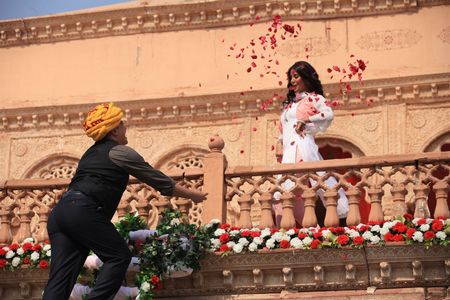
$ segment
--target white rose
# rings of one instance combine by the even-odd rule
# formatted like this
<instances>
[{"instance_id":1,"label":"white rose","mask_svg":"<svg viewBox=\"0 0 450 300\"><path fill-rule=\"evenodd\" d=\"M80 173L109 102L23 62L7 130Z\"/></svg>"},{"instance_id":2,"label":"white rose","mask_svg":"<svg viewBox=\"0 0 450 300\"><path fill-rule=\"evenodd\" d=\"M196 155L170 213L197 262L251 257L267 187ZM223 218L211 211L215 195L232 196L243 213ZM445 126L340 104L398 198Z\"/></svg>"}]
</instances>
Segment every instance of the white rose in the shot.
<instances>
[{"instance_id":1,"label":"white rose","mask_svg":"<svg viewBox=\"0 0 450 300\"><path fill-rule=\"evenodd\" d=\"M418 231L416 231L413 235L412 239L419 242L423 242L423 236L422 232Z\"/></svg>"},{"instance_id":2,"label":"white rose","mask_svg":"<svg viewBox=\"0 0 450 300\"><path fill-rule=\"evenodd\" d=\"M289 230L285 233L288 235L294 235L295 233L296 232L292 229Z\"/></svg>"},{"instance_id":3,"label":"white rose","mask_svg":"<svg viewBox=\"0 0 450 300\"><path fill-rule=\"evenodd\" d=\"M270 249L274 248L275 246L275 239L271 238L267 240L266 243L266 247Z\"/></svg>"},{"instance_id":4,"label":"white rose","mask_svg":"<svg viewBox=\"0 0 450 300\"><path fill-rule=\"evenodd\" d=\"M280 232L275 232L272 236L272 238L276 240L277 242L281 241L283 234Z\"/></svg>"},{"instance_id":5,"label":"white rose","mask_svg":"<svg viewBox=\"0 0 450 300\"><path fill-rule=\"evenodd\" d=\"M23 247L22 249L21 247L16 250L16 251L18 255L22 255L24 252Z\"/></svg>"},{"instance_id":6,"label":"white rose","mask_svg":"<svg viewBox=\"0 0 450 300\"><path fill-rule=\"evenodd\" d=\"M233 230L229 232L230 236L234 237L235 236L239 234L241 232L238 230Z\"/></svg>"},{"instance_id":7,"label":"white rose","mask_svg":"<svg viewBox=\"0 0 450 300\"><path fill-rule=\"evenodd\" d=\"M267 236L270 236L271 234L271 233L270 229L266 228L267 229L263 229L261 232L261 238L263 238Z\"/></svg>"},{"instance_id":8,"label":"white rose","mask_svg":"<svg viewBox=\"0 0 450 300\"><path fill-rule=\"evenodd\" d=\"M238 243L239 244L235 244L233 247L233 251L236 253L241 253L243 249L243 246L242 245Z\"/></svg>"},{"instance_id":9,"label":"white rose","mask_svg":"<svg viewBox=\"0 0 450 300\"><path fill-rule=\"evenodd\" d=\"M426 220L427 224L431 224L433 220L432 218L427 218Z\"/></svg>"},{"instance_id":10,"label":"white rose","mask_svg":"<svg viewBox=\"0 0 450 300\"><path fill-rule=\"evenodd\" d=\"M39 259L39 253L35 251L34 251L31 255L30 257L32 261L35 261Z\"/></svg>"},{"instance_id":11,"label":"white rose","mask_svg":"<svg viewBox=\"0 0 450 300\"><path fill-rule=\"evenodd\" d=\"M304 233L309 234L309 230L306 228L301 228L300 230L299 228L299 233Z\"/></svg>"},{"instance_id":12,"label":"white rose","mask_svg":"<svg viewBox=\"0 0 450 300\"><path fill-rule=\"evenodd\" d=\"M332 234L333 236L333 234L330 230L326 229L322 231L322 234L323 238L327 239L331 237Z\"/></svg>"},{"instance_id":13,"label":"white rose","mask_svg":"<svg viewBox=\"0 0 450 300\"><path fill-rule=\"evenodd\" d=\"M379 232L380 232L380 234L384 236L386 234L391 231L388 229L390 228L386 228L384 227L382 228L381 228Z\"/></svg>"},{"instance_id":14,"label":"white rose","mask_svg":"<svg viewBox=\"0 0 450 300\"><path fill-rule=\"evenodd\" d=\"M51 257L51 250L47 250L49 251L46 251L46 256Z\"/></svg>"},{"instance_id":15,"label":"white rose","mask_svg":"<svg viewBox=\"0 0 450 300\"><path fill-rule=\"evenodd\" d=\"M424 224L420 226L420 231L425 232L429 230L430 229L430 225L428 224Z\"/></svg>"},{"instance_id":16,"label":"white rose","mask_svg":"<svg viewBox=\"0 0 450 300\"><path fill-rule=\"evenodd\" d=\"M170 223L171 226L175 226L180 224L181 223L179 219L177 218L175 218L171 220Z\"/></svg>"},{"instance_id":17,"label":"white rose","mask_svg":"<svg viewBox=\"0 0 450 300\"><path fill-rule=\"evenodd\" d=\"M150 283L146 282L142 283L142 284L140 288L142 291L147 292L149 291L151 286L150 287Z\"/></svg>"},{"instance_id":18,"label":"white rose","mask_svg":"<svg viewBox=\"0 0 450 300\"><path fill-rule=\"evenodd\" d=\"M252 228L250 231L255 232L260 232L261 230L257 227Z\"/></svg>"},{"instance_id":19,"label":"white rose","mask_svg":"<svg viewBox=\"0 0 450 300\"><path fill-rule=\"evenodd\" d=\"M371 244L378 244L380 241L380 237L375 235L371 237L370 240Z\"/></svg>"},{"instance_id":20,"label":"white rose","mask_svg":"<svg viewBox=\"0 0 450 300\"><path fill-rule=\"evenodd\" d=\"M247 246L249 243L249 241L245 238L241 238L238 240L238 244L242 245L243 246Z\"/></svg>"},{"instance_id":21,"label":"white rose","mask_svg":"<svg viewBox=\"0 0 450 300\"><path fill-rule=\"evenodd\" d=\"M20 262L20 258L18 257L14 257L12 260L12 265L13 267L17 267L18 266Z\"/></svg>"},{"instance_id":22,"label":"white rose","mask_svg":"<svg viewBox=\"0 0 450 300\"><path fill-rule=\"evenodd\" d=\"M296 238L293 238L290 242L293 248L297 249L302 248L303 244L303 243L298 237L294 237Z\"/></svg>"},{"instance_id":23,"label":"white rose","mask_svg":"<svg viewBox=\"0 0 450 300\"><path fill-rule=\"evenodd\" d=\"M228 242L227 245L228 247L233 248L236 243L232 241Z\"/></svg>"},{"instance_id":24,"label":"white rose","mask_svg":"<svg viewBox=\"0 0 450 300\"><path fill-rule=\"evenodd\" d=\"M372 232L368 231L367 231L362 234L364 235L362 235L365 240L370 240L373 236Z\"/></svg>"},{"instance_id":25,"label":"white rose","mask_svg":"<svg viewBox=\"0 0 450 300\"><path fill-rule=\"evenodd\" d=\"M361 227L366 226L365 224L361 223L356 226L356 227L359 231L361 228Z\"/></svg>"},{"instance_id":26,"label":"white rose","mask_svg":"<svg viewBox=\"0 0 450 300\"><path fill-rule=\"evenodd\" d=\"M220 220L216 219L211 219L209 223L210 224L219 224L222 222Z\"/></svg>"},{"instance_id":27,"label":"white rose","mask_svg":"<svg viewBox=\"0 0 450 300\"><path fill-rule=\"evenodd\" d=\"M43 251L47 251L51 249L51 245L48 244L44 245L43 250Z\"/></svg>"},{"instance_id":28,"label":"white rose","mask_svg":"<svg viewBox=\"0 0 450 300\"><path fill-rule=\"evenodd\" d=\"M31 237L29 237L25 239L24 238L23 243L33 243L34 245L34 239Z\"/></svg>"},{"instance_id":29,"label":"white rose","mask_svg":"<svg viewBox=\"0 0 450 300\"><path fill-rule=\"evenodd\" d=\"M253 243L255 243L257 245L261 245L263 243L263 239L260 237L256 237L253 239Z\"/></svg>"},{"instance_id":30,"label":"white rose","mask_svg":"<svg viewBox=\"0 0 450 300\"><path fill-rule=\"evenodd\" d=\"M446 235L444 231L439 231L436 233L436 237L442 240L445 240L446 239Z\"/></svg>"},{"instance_id":31,"label":"white rose","mask_svg":"<svg viewBox=\"0 0 450 300\"><path fill-rule=\"evenodd\" d=\"M253 242L249 244L248 249L249 251L253 252L257 250L258 249L258 245L255 243Z\"/></svg>"},{"instance_id":32,"label":"white rose","mask_svg":"<svg viewBox=\"0 0 450 300\"><path fill-rule=\"evenodd\" d=\"M10 250L6 253L5 258L8 259L12 258L15 254L15 252L11 250Z\"/></svg>"},{"instance_id":33,"label":"white rose","mask_svg":"<svg viewBox=\"0 0 450 300\"><path fill-rule=\"evenodd\" d=\"M212 238L210 239L211 245L215 248L219 248L221 244L220 240L218 239Z\"/></svg>"},{"instance_id":34,"label":"white rose","mask_svg":"<svg viewBox=\"0 0 450 300\"><path fill-rule=\"evenodd\" d=\"M8 252L10 250L9 247L6 246L2 248L5 252Z\"/></svg>"},{"instance_id":35,"label":"white rose","mask_svg":"<svg viewBox=\"0 0 450 300\"><path fill-rule=\"evenodd\" d=\"M416 225L417 225L419 218L414 218L412 221L413 224Z\"/></svg>"},{"instance_id":36,"label":"white rose","mask_svg":"<svg viewBox=\"0 0 450 300\"><path fill-rule=\"evenodd\" d=\"M218 228L220 229L216 229L214 233L215 236L219 236L225 233L226 231L223 229Z\"/></svg>"},{"instance_id":37,"label":"white rose","mask_svg":"<svg viewBox=\"0 0 450 300\"><path fill-rule=\"evenodd\" d=\"M348 235L352 238L354 238L358 236L360 236L359 232L355 231L357 230L349 229L347 229L345 230Z\"/></svg>"},{"instance_id":38,"label":"white rose","mask_svg":"<svg viewBox=\"0 0 450 300\"><path fill-rule=\"evenodd\" d=\"M313 239L308 236L304 238L303 241L302 241L305 246L308 246L312 243Z\"/></svg>"},{"instance_id":39,"label":"white rose","mask_svg":"<svg viewBox=\"0 0 450 300\"><path fill-rule=\"evenodd\" d=\"M378 225L374 225L370 230L374 232L379 232L380 230L380 226Z\"/></svg>"}]
</instances>

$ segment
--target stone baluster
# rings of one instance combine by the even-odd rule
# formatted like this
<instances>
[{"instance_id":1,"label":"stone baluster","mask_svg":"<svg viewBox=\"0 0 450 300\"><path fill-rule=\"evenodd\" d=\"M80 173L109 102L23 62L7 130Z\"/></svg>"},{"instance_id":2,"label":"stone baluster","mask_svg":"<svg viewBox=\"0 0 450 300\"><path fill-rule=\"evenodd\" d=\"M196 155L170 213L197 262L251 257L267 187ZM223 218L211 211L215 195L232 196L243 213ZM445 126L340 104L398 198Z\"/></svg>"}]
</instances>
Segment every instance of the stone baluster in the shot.
<instances>
[{"instance_id":1,"label":"stone baluster","mask_svg":"<svg viewBox=\"0 0 450 300\"><path fill-rule=\"evenodd\" d=\"M208 193L207 200L203 202L203 209L202 218L206 223L213 219L219 219L222 223L226 223L227 204L225 198L226 187L225 186L225 170L227 166L226 158L222 151L225 145L223 140L219 135L215 135L209 138L208 146L210 150L210 153L206 154L203 160L204 164L203 171L204 169L204 178L203 191Z\"/></svg>"},{"instance_id":2,"label":"stone baluster","mask_svg":"<svg viewBox=\"0 0 450 300\"><path fill-rule=\"evenodd\" d=\"M160 216L163 214L166 209L171 208L171 204L169 200L166 198L158 199L157 199L153 202L158 211L158 216ZM160 217L159 217L158 220L158 224L161 219Z\"/></svg>"},{"instance_id":3,"label":"stone baluster","mask_svg":"<svg viewBox=\"0 0 450 300\"><path fill-rule=\"evenodd\" d=\"M28 207L21 207L17 213L20 223L19 228L17 232L13 238L13 242L21 243L23 240L32 236L31 231L31 226L30 226L32 215L33 217L33 211Z\"/></svg>"},{"instance_id":4,"label":"stone baluster","mask_svg":"<svg viewBox=\"0 0 450 300\"><path fill-rule=\"evenodd\" d=\"M43 242L50 239L49 238L47 231L47 225L48 217L50 210L50 208L44 205L44 206L39 207L38 213L39 219L39 230L37 231L36 238L37 242Z\"/></svg>"},{"instance_id":5,"label":"stone baluster","mask_svg":"<svg viewBox=\"0 0 450 300\"><path fill-rule=\"evenodd\" d=\"M359 224L360 224L361 220L359 208L359 201L360 191L355 187L350 187L346 193L346 194L348 198L349 210L346 221L348 227L349 226L355 226Z\"/></svg>"},{"instance_id":6,"label":"stone baluster","mask_svg":"<svg viewBox=\"0 0 450 300\"><path fill-rule=\"evenodd\" d=\"M121 200L117 208L117 214L119 219L124 217L130 210L129 202L128 204L125 200Z\"/></svg>"},{"instance_id":7,"label":"stone baluster","mask_svg":"<svg viewBox=\"0 0 450 300\"><path fill-rule=\"evenodd\" d=\"M399 216L403 216L406 212L405 196L406 192L405 188L403 184L394 184L394 185L391 191L392 195L393 204L392 211L392 216L394 217Z\"/></svg>"},{"instance_id":8,"label":"stone baluster","mask_svg":"<svg viewBox=\"0 0 450 300\"><path fill-rule=\"evenodd\" d=\"M149 209L149 202L145 199L141 198L136 204L136 209L140 218L141 218L146 222L144 223L148 223Z\"/></svg>"},{"instance_id":9,"label":"stone baluster","mask_svg":"<svg viewBox=\"0 0 450 300\"><path fill-rule=\"evenodd\" d=\"M0 246L5 245L10 243L12 239L11 230L11 221L12 211L7 208L1 207L0 210Z\"/></svg>"},{"instance_id":10,"label":"stone baluster","mask_svg":"<svg viewBox=\"0 0 450 300\"><path fill-rule=\"evenodd\" d=\"M429 186L422 183L418 183L414 186L415 198L415 206L416 208L414 214L414 218L429 218L430 216L430 212L428 206L427 200L429 191Z\"/></svg>"},{"instance_id":11,"label":"stone baluster","mask_svg":"<svg viewBox=\"0 0 450 300\"><path fill-rule=\"evenodd\" d=\"M251 211L251 206L254 202L254 201L249 194L244 194L239 197L238 202L240 206L240 211L239 226L242 228L251 228L252 226L250 211Z\"/></svg>"},{"instance_id":12,"label":"stone baluster","mask_svg":"<svg viewBox=\"0 0 450 300\"><path fill-rule=\"evenodd\" d=\"M324 223L325 226L330 227L335 227L339 225L339 218L338 218L336 206L337 206L338 193L336 191L332 190L328 190L324 192L324 197L326 200L326 213Z\"/></svg>"},{"instance_id":13,"label":"stone baluster","mask_svg":"<svg viewBox=\"0 0 450 300\"><path fill-rule=\"evenodd\" d=\"M181 212L181 221L184 223L189 224L189 211L192 206L192 201L189 199L182 198L178 198L176 201L176 203L180 212Z\"/></svg>"},{"instance_id":14,"label":"stone baluster","mask_svg":"<svg viewBox=\"0 0 450 300\"><path fill-rule=\"evenodd\" d=\"M449 184L448 183L443 181L438 181L440 182L435 183L433 187L435 191L436 197L436 206L435 210L434 215L435 218L439 217L450 218L450 214L449 209L447 202L447 197L449 188Z\"/></svg>"},{"instance_id":15,"label":"stone baluster","mask_svg":"<svg viewBox=\"0 0 450 300\"><path fill-rule=\"evenodd\" d=\"M313 189L308 189L303 192L302 197L304 200L304 205L305 209L303 218L302 222L302 226L306 228L313 227L317 226L317 217L315 212L316 194Z\"/></svg>"},{"instance_id":16,"label":"stone baluster","mask_svg":"<svg viewBox=\"0 0 450 300\"><path fill-rule=\"evenodd\" d=\"M371 202L370 201L371 207L368 220L370 222L381 222L384 220L381 203L382 189L378 187L370 187L368 190L368 195L370 196Z\"/></svg>"},{"instance_id":17,"label":"stone baluster","mask_svg":"<svg viewBox=\"0 0 450 300\"><path fill-rule=\"evenodd\" d=\"M282 207L282 216L280 224L280 227L285 229L289 229L295 227L295 225L294 210L293 212L295 198L294 194L291 192L284 192L281 197Z\"/></svg>"},{"instance_id":18,"label":"stone baluster","mask_svg":"<svg viewBox=\"0 0 450 300\"><path fill-rule=\"evenodd\" d=\"M274 223L272 215L272 210L273 196L269 193L265 192L260 196L259 201L261 205L261 221L259 225L262 228L272 228L274 227Z\"/></svg>"}]
</instances>

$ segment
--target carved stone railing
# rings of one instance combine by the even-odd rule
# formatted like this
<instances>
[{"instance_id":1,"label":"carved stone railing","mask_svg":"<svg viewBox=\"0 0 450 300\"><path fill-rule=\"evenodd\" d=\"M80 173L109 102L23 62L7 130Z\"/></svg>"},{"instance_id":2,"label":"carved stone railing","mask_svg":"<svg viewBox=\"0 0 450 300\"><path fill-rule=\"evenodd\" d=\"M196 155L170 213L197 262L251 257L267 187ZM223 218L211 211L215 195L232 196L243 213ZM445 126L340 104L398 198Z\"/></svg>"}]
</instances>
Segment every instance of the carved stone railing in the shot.
<instances>
[{"instance_id":1,"label":"carved stone railing","mask_svg":"<svg viewBox=\"0 0 450 300\"><path fill-rule=\"evenodd\" d=\"M270 166L239 166L227 168L226 156L221 152L224 146L223 140L218 136L212 136L209 142L210 152L204 158L204 169L189 169L183 172L167 174L187 186L202 189L208 193L208 199L193 211L191 201L185 199L169 198L162 196L155 190L135 179L131 179L117 210L116 219L131 211L135 211L147 221L149 227L156 227L159 214L167 207L175 207L181 210L185 220L198 224L204 223L213 218L217 218L224 222L230 219L232 212L229 205L233 201L239 208L235 214L236 221L230 223L246 228L254 226L267 227L275 227L274 216L274 194L279 193L282 212L280 227L291 228L301 223L304 227L316 226L318 222L315 210L316 197L321 193L326 201L325 226L337 226L339 222L337 215L336 204L339 196L338 192L345 192L349 205L349 212L346 221L347 225L358 225L361 221L359 210L360 196L363 192L371 207L369 221L379 222L406 213L408 204L413 208L417 202L422 210L416 209L416 216L426 217L428 193L433 190L436 200L435 217L450 217L449 209L447 203L450 178L450 153L444 152L355 158ZM0 184L0 244L7 244L13 241L19 242L32 235L40 242L48 239L46 225L49 212L67 188L69 181L65 179L40 180L28 179L24 180L8 180ZM294 201L303 200L305 209L303 219L295 221L293 208ZM329 187L325 182L332 176L336 183ZM386 202L384 210L382 201Z\"/></svg>"}]
</instances>

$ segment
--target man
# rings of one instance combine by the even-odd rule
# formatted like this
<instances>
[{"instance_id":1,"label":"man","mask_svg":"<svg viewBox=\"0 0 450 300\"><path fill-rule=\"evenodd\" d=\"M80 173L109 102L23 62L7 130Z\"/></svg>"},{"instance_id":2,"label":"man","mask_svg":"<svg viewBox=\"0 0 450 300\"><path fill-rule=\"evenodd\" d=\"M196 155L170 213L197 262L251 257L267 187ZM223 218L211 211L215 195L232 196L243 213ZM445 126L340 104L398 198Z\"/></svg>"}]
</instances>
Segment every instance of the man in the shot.
<instances>
[{"instance_id":1,"label":"man","mask_svg":"<svg viewBox=\"0 0 450 300\"><path fill-rule=\"evenodd\" d=\"M131 259L131 254L125 242L118 233L110 220L114 214L131 175L161 192L162 195L189 198L196 202L202 201L206 199L207 194L198 190L185 188L178 184L161 172L153 168L134 150L127 146L126 127L122 121L123 111L112 103L97 105L87 116L84 126L85 131L88 136L94 139L95 144L88 149L81 158L76 172L66 192L50 214L47 227L52 247L52 257L49 280L43 295L43 300L63 300L68 299L90 249L103 261L104 265L88 298L102 300L112 299L120 287Z\"/></svg>"}]
</instances>

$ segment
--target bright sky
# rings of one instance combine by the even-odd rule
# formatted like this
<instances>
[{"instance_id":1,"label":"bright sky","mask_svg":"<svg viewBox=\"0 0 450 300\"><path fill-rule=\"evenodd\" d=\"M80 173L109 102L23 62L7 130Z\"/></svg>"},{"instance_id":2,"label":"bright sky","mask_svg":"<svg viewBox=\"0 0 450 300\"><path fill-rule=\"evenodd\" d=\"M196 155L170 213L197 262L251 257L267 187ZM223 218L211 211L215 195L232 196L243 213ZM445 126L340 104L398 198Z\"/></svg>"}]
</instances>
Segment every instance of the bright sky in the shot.
<instances>
[{"instance_id":1,"label":"bright sky","mask_svg":"<svg viewBox=\"0 0 450 300\"><path fill-rule=\"evenodd\" d=\"M48 15L58 13L95 7L131 1L133 0L0 0L0 20L4 20Z\"/></svg>"}]
</instances>

